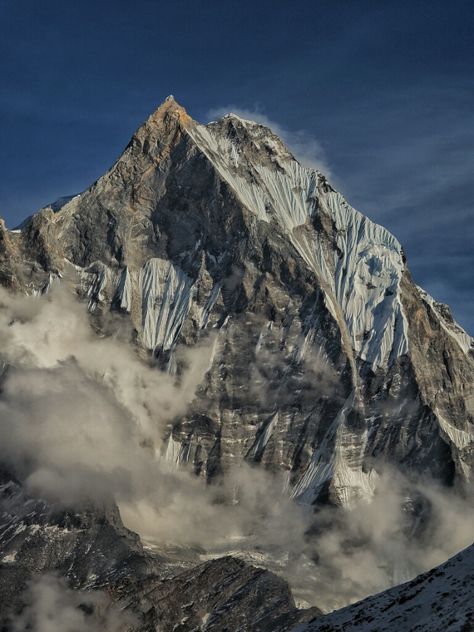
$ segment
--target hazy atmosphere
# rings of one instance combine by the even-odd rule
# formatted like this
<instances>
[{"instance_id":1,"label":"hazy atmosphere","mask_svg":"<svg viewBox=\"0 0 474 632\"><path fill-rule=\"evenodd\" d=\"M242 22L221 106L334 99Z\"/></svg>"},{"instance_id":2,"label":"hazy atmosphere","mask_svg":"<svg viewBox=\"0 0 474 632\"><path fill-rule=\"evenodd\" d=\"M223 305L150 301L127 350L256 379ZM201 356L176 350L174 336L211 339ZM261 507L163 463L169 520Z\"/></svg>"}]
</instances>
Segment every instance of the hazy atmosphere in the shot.
<instances>
[{"instance_id":1,"label":"hazy atmosphere","mask_svg":"<svg viewBox=\"0 0 474 632\"><path fill-rule=\"evenodd\" d=\"M120 337L109 337L99 342L88 326L86 310L58 288L45 298L11 300L3 291L0 295L0 331L8 331L8 338L0 337L3 358L14 368L4 382L4 393L0 405L0 432L4 439L0 452L0 461L14 467L27 489L52 502L83 504L92 498L100 502L112 497L117 501L125 524L150 543L197 547L215 555L233 552L253 561L263 559L289 581L296 596L327 611L342 606L427 570L471 543L474 514L473 496L461 499L426 480L418 481L405 478L382 463L375 484L375 496L369 508L364 501L345 510L328 508L315 515L289 498L285 492L285 477L241 464L230 470L221 484L209 487L186 471L177 471L175 465L144 446L157 446L170 421L185 412L192 393L204 378L217 343L213 334L185 356L186 371L180 384L139 361ZM429 528L413 527L406 499L411 496L430 505ZM320 380L318 387L329 392L334 386L328 381ZM260 399L267 385L259 383ZM305 363L314 364L318 360L309 356ZM306 538L310 527L317 537Z\"/></svg>"}]
</instances>

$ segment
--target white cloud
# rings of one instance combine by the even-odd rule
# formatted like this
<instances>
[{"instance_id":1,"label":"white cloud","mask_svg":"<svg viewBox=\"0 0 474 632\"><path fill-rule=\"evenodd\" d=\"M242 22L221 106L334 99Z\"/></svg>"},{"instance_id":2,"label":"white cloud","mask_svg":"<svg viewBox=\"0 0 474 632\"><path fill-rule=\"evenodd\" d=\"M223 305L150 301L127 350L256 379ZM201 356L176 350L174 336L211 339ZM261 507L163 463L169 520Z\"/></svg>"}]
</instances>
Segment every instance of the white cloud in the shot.
<instances>
[{"instance_id":1,"label":"white cloud","mask_svg":"<svg viewBox=\"0 0 474 632\"><path fill-rule=\"evenodd\" d=\"M76 591L69 589L64 580L52 574L45 574L33 578L30 582L24 596L25 602L25 608L15 621L14 626L15 632L22 632L27 629L36 632L127 632L136 621L130 613L119 609L103 591Z\"/></svg>"},{"instance_id":2,"label":"white cloud","mask_svg":"<svg viewBox=\"0 0 474 632\"><path fill-rule=\"evenodd\" d=\"M99 500L112 496L119 505L125 524L156 545L202 546L210 556L234 552L282 573L301 597L325 609L342 606L431 568L471 542L474 517L472 499L463 500L426 482L415 483L390 470L381 473L372 504L362 503L348 509L326 508L313 515L312 508L299 506L286 495L284 475L241 463L212 485L160 458L163 432L174 417L183 413L205 373L213 344L195 349L184 355L188 368L180 377L180 382L139 360L127 343L113 337L99 338L89 327L86 308L61 290L40 298L19 297L4 291L0 292L0 359L10 367L3 377L0 404L0 461L9 464L32 494L76 505L92 495ZM312 367L329 389L334 387L334 375L319 358L312 359ZM426 504L426 523L420 526L410 517L409 498ZM48 583L40 587L40 594L54 602L56 592ZM68 605L63 617L77 615Z\"/></svg>"}]
</instances>

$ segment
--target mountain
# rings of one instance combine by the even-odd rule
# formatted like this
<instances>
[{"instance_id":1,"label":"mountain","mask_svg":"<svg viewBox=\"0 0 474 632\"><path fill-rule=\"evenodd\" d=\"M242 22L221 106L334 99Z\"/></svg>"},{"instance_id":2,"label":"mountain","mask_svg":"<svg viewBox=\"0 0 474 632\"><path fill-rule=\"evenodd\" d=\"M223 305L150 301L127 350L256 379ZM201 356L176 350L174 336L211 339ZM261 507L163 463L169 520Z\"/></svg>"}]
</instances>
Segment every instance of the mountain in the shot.
<instances>
[{"instance_id":1,"label":"mountain","mask_svg":"<svg viewBox=\"0 0 474 632\"><path fill-rule=\"evenodd\" d=\"M470 479L473 462L474 360L473 340L455 323L447 307L435 301L412 282L401 246L393 235L350 207L319 172L302 167L269 129L231 114L205 126L197 124L171 96L138 130L119 159L94 185L59 208L57 213L51 205L30 218L19 232L2 231L1 276L5 285L43 292L56 276L69 277L89 303L99 328L111 309L130 317L140 345L169 368L177 347L193 345L210 330L218 330L218 348L202 389L188 414L177 420L164 439L174 460L191 463L196 472L209 479L239 458L287 471L293 495L308 503L327 498L336 503L347 503L352 497L370 496L377 478L377 463L390 462L408 472L427 473L443 483L463 487Z\"/></svg>"},{"instance_id":2,"label":"mountain","mask_svg":"<svg viewBox=\"0 0 474 632\"><path fill-rule=\"evenodd\" d=\"M343 609L296 627L293 632L330 632L345 631L374 632L381 630L388 632L397 632L401 630L417 630L417 632L431 632L435 630L448 630L452 632L468 632L474 628L474 546L471 546L439 566L413 580Z\"/></svg>"},{"instance_id":3,"label":"mountain","mask_svg":"<svg viewBox=\"0 0 474 632\"><path fill-rule=\"evenodd\" d=\"M215 490L236 466L249 465L255 477L246 482L253 492L258 470L284 479L286 490L308 513L329 507L347 508L374 497L388 470L450 490L453 499L471 494L474 459L474 340L455 323L448 308L413 283L402 248L394 236L352 208L320 172L303 167L270 129L232 114L205 126L195 122L171 96L142 124L112 168L85 192L44 207L13 231L0 222L0 282L9 292L0 296L3 309L7 296L48 295L58 284L87 305L97 345L127 331L129 346L163 381L171 379L182 385L171 397L184 400L180 407L155 398L152 405L136 398L152 422L139 442L144 452L173 469L187 468ZM81 596L86 591L101 591L139 617L138 629L223 630L287 630L321 613L317 610L298 610L286 582L269 571L228 555L205 561L205 551L189 550L184 554L149 547L124 525L113 497L84 503L72 497L59 503L32 492L31 476L23 475L36 456L34 447L16 461L4 454L0 528L0 595L10 606L4 620L29 611L28 583L39 574L57 573ZM74 382L77 358L61 357L54 369L39 360L54 396L56 378L80 395L84 383ZM16 363L2 350L1 412L24 418L24 410L9 406ZM407 497L416 532L430 522L419 498ZM116 450L111 479L122 481L125 460L136 466L132 452ZM188 351L205 359L205 372L186 383ZM29 318L25 311L4 322L4 347L13 334L8 328ZM139 379L132 363L118 389L127 392ZM19 364L38 347L47 355L49 339L45 336L19 357ZM58 415L64 424L75 419L71 404ZM98 363L93 379L113 380ZM87 437L93 455L104 435ZM128 413L121 398L114 411L125 420ZM20 385L21 401L29 400L31 387ZM108 416L97 415L96 425L107 427ZM96 389L92 392L111 406L109 396ZM226 505L217 492L211 507ZM31 434L19 435L26 444Z\"/></svg>"}]
</instances>

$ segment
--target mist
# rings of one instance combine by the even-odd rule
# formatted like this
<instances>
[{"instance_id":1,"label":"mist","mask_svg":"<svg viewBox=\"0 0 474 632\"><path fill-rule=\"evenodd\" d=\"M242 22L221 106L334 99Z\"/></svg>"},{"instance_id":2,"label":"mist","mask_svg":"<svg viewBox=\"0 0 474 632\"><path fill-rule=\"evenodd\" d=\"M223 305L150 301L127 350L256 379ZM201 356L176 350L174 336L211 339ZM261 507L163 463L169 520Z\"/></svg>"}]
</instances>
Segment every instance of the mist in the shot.
<instances>
[{"instance_id":1,"label":"mist","mask_svg":"<svg viewBox=\"0 0 474 632\"><path fill-rule=\"evenodd\" d=\"M138 355L123 334L101 337L91 329L86 307L60 286L43 297L21 297L0 291L0 358L4 365L0 403L0 461L8 465L31 494L52 502L78 506L86 502L113 499L119 507L125 525L156 549L169 544L195 549L204 558L230 552L282 574L290 582L300 603L314 604L327 612L409 578L440 563L472 541L473 503L427 481L413 481L386 466L379 473L373 498L345 508L315 509L295 503L287 494L287 476L243 463L236 466L211 485L163 458L163 441L174 419L185 412L212 361L218 334L205 337L196 347L179 352L180 375L169 375ZM40 604L65 590L49 578L31 589L32 604ZM334 386L333 374L320 357L311 359L331 390ZM418 520L416 508L423 505L425 520ZM30 613L40 612L38 605L30 605Z\"/></svg>"},{"instance_id":2,"label":"mist","mask_svg":"<svg viewBox=\"0 0 474 632\"><path fill-rule=\"evenodd\" d=\"M372 501L360 501L347 508L325 508L316 513L311 529L312 534L309 538L314 564L311 570L311 585L321 607L328 612L376 593L390 586L404 582L438 565L460 550L471 544L473 539L474 507L473 498L461 498L452 491L440 488L430 480L413 480L387 465L379 477Z\"/></svg>"},{"instance_id":3,"label":"mist","mask_svg":"<svg viewBox=\"0 0 474 632\"><path fill-rule=\"evenodd\" d=\"M29 583L25 595L25 607L14 623L14 632L22 632L28 629L37 632L126 632L135 621L133 616L128 612L122 610L110 600L104 592L98 591L75 591L68 588L64 580L52 574L45 574L34 577Z\"/></svg>"}]
</instances>

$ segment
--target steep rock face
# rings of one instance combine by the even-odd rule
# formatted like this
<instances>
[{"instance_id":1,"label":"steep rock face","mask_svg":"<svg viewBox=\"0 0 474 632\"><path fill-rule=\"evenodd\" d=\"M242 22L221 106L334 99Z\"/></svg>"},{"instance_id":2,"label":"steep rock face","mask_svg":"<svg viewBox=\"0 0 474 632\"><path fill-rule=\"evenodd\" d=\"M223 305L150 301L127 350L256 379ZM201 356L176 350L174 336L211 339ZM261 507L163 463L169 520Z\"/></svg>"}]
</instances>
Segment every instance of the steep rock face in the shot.
<instances>
[{"instance_id":1,"label":"steep rock face","mask_svg":"<svg viewBox=\"0 0 474 632\"><path fill-rule=\"evenodd\" d=\"M171 97L138 130L115 165L89 189L56 209L44 208L15 233L3 230L0 242L2 283L32 291L46 291L54 278L61 276L86 299L97 327L106 328L108 310L117 310L132 321L138 342L168 371L176 371L175 349L181 345L192 345L214 330L212 362L188 414L176 420L163 438L162 455L174 461L191 463L196 472L209 479L244 458L287 473L292 494L307 503L328 499L341 504L355 497L370 495L377 479L377 467L389 461L409 471L430 474L444 483L464 486L471 481L473 460L474 360L472 340L452 320L448 312L412 283L399 242L387 231L350 207L319 172L302 167L268 128L232 115L205 126L195 123Z\"/></svg>"},{"instance_id":2,"label":"steep rock face","mask_svg":"<svg viewBox=\"0 0 474 632\"><path fill-rule=\"evenodd\" d=\"M420 632L431 632L435 630L448 630L452 632L468 632L474 628L474 545L451 558L445 563L419 576L411 581L319 618L312 622L295 627L293 632L329 632L346 631L375 632L380 630L397 632L401 630L416 630Z\"/></svg>"}]
</instances>

